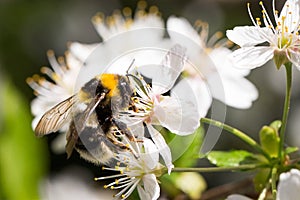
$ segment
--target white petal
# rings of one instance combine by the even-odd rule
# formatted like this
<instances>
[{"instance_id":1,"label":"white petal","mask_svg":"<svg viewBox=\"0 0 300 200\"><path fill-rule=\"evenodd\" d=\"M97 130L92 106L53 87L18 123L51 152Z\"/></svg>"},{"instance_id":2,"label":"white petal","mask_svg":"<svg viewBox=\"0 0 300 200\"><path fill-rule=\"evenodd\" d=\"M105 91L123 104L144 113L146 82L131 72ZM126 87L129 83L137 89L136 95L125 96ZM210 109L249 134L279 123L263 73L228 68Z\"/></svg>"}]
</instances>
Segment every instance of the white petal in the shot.
<instances>
[{"instance_id":1,"label":"white petal","mask_svg":"<svg viewBox=\"0 0 300 200\"><path fill-rule=\"evenodd\" d=\"M180 45L176 45L170 49L164 57L158 69L157 67L157 73L156 71L157 76L153 76L152 79L152 89L155 94L162 94L170 90L179 76L183 69L186 59L185 53L185 49L181 46Z\"/></svg>"},{"instance_id":2,"label":"white petal","mask_svg":"<svg viewBox=\"0 0 300 200\"><path fill-rule=\"evenodd\" d=\"M234 51L229 57L232 61L234 65L234 66L249 69L253 69L257 67L259 67L263 65L273 57L273 53L274 51L272 47L264 47L260 46L258 47L245 47Z\"/></svg>"},{"instance_id":3,"label":"white petal","mask_svg":"<svg viewBox=\"0 0 300 200\"><path fill-rule=\"evenodd\" d=\"M239 26L237 27L236 27L232 30L227 30L226 33L228 39L242 47L245 47L254 46L258 44L260 44L269 40L269 36L273 34L269 28L263 28L252 26Z\"/></svg>"},{"instance_id":4,"label":"white petal","mask_svg":"<svg viewBox=\"0 0 300 200\"><path fill-rule=\"evenodd\" d=\"M137 186L138 194L139 192L140 199L147 200L155 200L159 198L160 194L160 188L156 179L155 175L153 174L147 174L142 177L143 184L143 188L140 184Z\"/></svg>"},{"instance_id":5,"label":"white petal","mask_svg":"<svg viewBox=\"0 0 300 200\"><path fill-rule=\"evenodd\" d=\"M186 43L184 42L180 42L179 38L177 37L178 35L179 34L187 38L200 46L202 45L202 42L198 33L197 32L188 21L187 19L180 17L182 18L180 18L172 16L168 18L167 23L167 29L169 34L171 38L182 45L186 45ZM177 38L178 40L175 39Z\"/></svg>"},{"instance_id":6,"label":"white petal","mask_svg":"<svg viewBox=\"0 0 300 200\"><path fill-rule=\"evenodd\" d=\"M289 60L296 66L299 71L300 69L300 53L298 49L296 50L297 51L289 50L289 54L286 54L289 56Z\"/></svg>"},{"instance_id":7,"label":"white petal","mask_svg":"<svg viewBox=\"0 0 300 200\"><path fill-rule=\"evenodd\" d=\"M196 109L193 109L193 107L187 108L183 110L184 114L182 114L186 117L187 117L189 113L190 117L194 116L194 118L201 117L205 117L211 105L212 101L212 97L210 93L209 88L205 81L199 76L192 78L186 78L179 81L172 90L171 92L171 96L177 96L181 99L186 101L190 101L194 104L196 105L199 115L195 114ZM193 126L188 122L189 126ZM188 119L184 121L189 121L189 119Z\"/></svg>"},{"instance_id":8,"label":"white petal","mask_svg":"<svg viewBox=\"0 0 300 200\"><path fill-rule=\"evenodd\" d=\"M81 61L84 62L92 52L93 51L94 51L98 44L84 44L77 42L73 42L69 45L69 49L71 53Z\"/></svg>"},{"instance_id":9,"label":"white petal","mask_svg":"<svg viewBox=\"0 0 300 200\"><path fill-rule=\"evenodd\" d=\"M236 194L234 194L229 196L225 199L228 200L253 200L249 198L242 195Z\"/></svg>"},{"instance_id":10,"label":"white petal","mask_svg":"<svg viewBox=\"0 0 300 200\"><path fill-rule=\"evenodd\" d=\"M195 97L193 98L191 93L191 100L184 99L180 99L180 95L182 95L177 93L184 92L178 89L176 95L174 91L172 93L173 97L165 96L161 98L163 98L158 104L154 105L154 115L159 121L162 126L168 129L172 132L179 135L186 135L191 134L199 127L200 123L200 113L199 115L196 99Z\"/></svg>"},{"instance_id":11,"label":"white petal","mask_svg":"<svg viewBox=\"0 0 300 200\"><path fill-rule=\"evenodd\" d=\"M299 199L300 195L300 189L299 191L300 185L300 171L296 169L292 169L290 172L282 173L280 176L280 178L278 186L278 191L277 198L278 200L293 199Z\"/></svg>"},{"instance_id":12,"label":"white petal","mask_svg":"<svg viewBox=\"0 0 300 200\"><path fill-rule=\"evenodd\" d=\"M289 32L296 32L299 26L300 14L299 6L300 2L297 0L287 0L284 5L280 13L279 22L280 20L282 25L282 21L283 17L285 18L284 21L285 26L287 27ZM278 28L281 28L281 26L278 26Z\"/></svg>"},{"instance_id":13,"label":"white petal","mask_svg":"<svg viewBox=\"0 0 300 200\"><path fill-rule=\"evenodd\" d=\"M154 142L154 143L158 149L158 150L164 161L166 166L168 169L168 173L170 174L172 169L174 166L172 163L172 158L170 148L169 148L161 134L152 126L151 125L147 125L147 127L151 136L151 137Z\"/></svg>"},{"instance_id":14,"label":"white petal","mask_svg":"<svg viewBox=\"0 0 300 200\"><path fill-rule=\"evenodd\" d=\"M250 70L248 69L234 67L232 62L231 61L228 57L232 52L230 49L223 47L217 47L219 48L212 49L212 51L208 54L210 58L213 62L219 73L223 75L235 77L247 76L250 72Z\"/></svg>"},{"instance_id":15,"label":"white petal","mask_svg":"<svg viewBox=\"0 0 300 200\"><path fill-rule=\"evenodd\" d=\"M145 149L145 154L142 154L141 156L145 162L146 166L147 164L148 169L153 169L158 165L159 161L159 152L156 146L150 139L144 138L143 139L143 145Z\"/></svg>"},{"instance_id":16,"label":"white petal","mask_svg":"<svg viewBox=\"0 0 300 200\"><path fill-rule=\"evenodd\" d=\"M209 77L208 81L213 97L221 101L230 106L241 109L245 109L251 107L253 101L257 99L258 97L258 92L255 86L249 81L245 78L241 77L236 78L223 76L222 75L221 73L219 77L216 73L215 75ZM223 87L220 87L215 84L217 82L216 79L221 79Z\"/></svg>"}]
</instances>

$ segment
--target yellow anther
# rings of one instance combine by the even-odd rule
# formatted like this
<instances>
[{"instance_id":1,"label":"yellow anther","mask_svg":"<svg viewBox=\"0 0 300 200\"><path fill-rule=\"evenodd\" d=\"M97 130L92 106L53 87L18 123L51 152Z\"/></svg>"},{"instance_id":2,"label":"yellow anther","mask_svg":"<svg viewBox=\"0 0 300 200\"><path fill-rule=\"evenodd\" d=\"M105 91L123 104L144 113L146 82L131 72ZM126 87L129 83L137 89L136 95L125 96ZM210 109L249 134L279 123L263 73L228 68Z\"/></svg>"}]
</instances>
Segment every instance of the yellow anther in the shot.
<instances>
[{"instance_id":1,"label":"yellow anther","mask_svg":"<svg viewBox=\"0 0 300 200\"><path fill-rule=\"evenodd\" d=\"M105 17L103 13L100 12L98 13L94 16L92 18L92 22L96 24L104 23L103 22L103 20Z\"/></svg>"},{"instance_id":2,"label":"yellow anther","mask_svg":"<svg viewBox=\"0 0 300 200\"><path fill-rule=\"evenodd\" d=\"M159 10L157 6L151 6L149 10L149 13L156 14L160 11Z\"/></svg>"},{"instance_id":3,"label":"yellow anther","mask_svg":"<svg viewBox=\"0 0 300 200\"><path fill-rule=\"evenodd\" d=\"M124 7L126 8L122 8L124 9L122 10L125 17L131 17L132 16L132 12L131 8L127 7Z\"/></svg>"},{"instance_id":4,"label":"yellow anther","mask_svg":"<svg viewBox=\"0 0 300 200\"><path fill-rule=\"evenodd\" d=\"M54 51L50 49L50 50L47 51L47 56L49 57L53 57L54 55Z\"/></svg>"},{"instance_id":5,"label":"yellow anther","mask_svg":"<svg viewBox=\"0 0 300 200\"><path fill-rule=\"evenodd\" d=\"M57 57L59 58L57 59L60 64L63 63L64 63L65 60L63 56L59 56L61 57Z\"/></svg>"},{"instance_id":6,"label":"yellow anther","mask_svg":"<svg viewBox=\"0 0 300 200\"><path fill-rule=\"evenodd\" d=\"M147 2L143 0L141 1L139 1L137 5L138 9L144 10L147 6Z\"/></svg>"}]
</instances>

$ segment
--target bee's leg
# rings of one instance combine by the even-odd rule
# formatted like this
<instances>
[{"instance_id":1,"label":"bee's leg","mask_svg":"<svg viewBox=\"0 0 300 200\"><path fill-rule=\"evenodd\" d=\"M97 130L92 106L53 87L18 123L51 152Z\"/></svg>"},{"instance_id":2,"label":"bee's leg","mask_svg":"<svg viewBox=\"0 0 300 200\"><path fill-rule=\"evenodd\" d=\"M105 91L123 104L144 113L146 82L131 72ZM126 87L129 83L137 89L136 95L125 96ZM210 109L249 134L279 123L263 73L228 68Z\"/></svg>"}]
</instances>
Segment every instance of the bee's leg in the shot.
<instances>
[{"instance_id":1,"label":"bee's leg","mask_svg":"<svg viewBox=\"0 0 300 200\"><path fill-rule=\"evenodd\" d=\"M137 159L139 157L137 153L134 149L132 145L136 145L136 140L134 140L133 144L130 144L127 138L127 136L122 133L121 132L118 128L117 128L107 133L107 135L108 139L121 150L126 150L130 151ZM125 139L124 141L124 137L125 135Z\"/></svg>"},{"instance_id":2,"label":"bee's leg","mask_svg":"<svg viewBox=\"0 0 300 200\"><path fill-rule=\"evenodd\" d=\"M131 132L128 128L127 125L123 122L119 121L115 119L112 119L112 123L116 126L121 133L121 134L126 135L129 140L132 141L136 142L137 141L136 138Z\"/></svg>"}]
</instances>

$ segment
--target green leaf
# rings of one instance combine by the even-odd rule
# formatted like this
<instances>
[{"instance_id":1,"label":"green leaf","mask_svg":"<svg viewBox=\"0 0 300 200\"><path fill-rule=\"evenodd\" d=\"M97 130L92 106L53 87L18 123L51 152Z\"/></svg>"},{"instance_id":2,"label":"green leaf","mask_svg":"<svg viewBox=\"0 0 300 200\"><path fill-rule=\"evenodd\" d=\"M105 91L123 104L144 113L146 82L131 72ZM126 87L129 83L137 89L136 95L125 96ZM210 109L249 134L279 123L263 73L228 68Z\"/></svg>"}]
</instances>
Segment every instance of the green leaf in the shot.
<instances>
[{"instance_id":1,"label":"green leaf","mask_svg":"<svg viewBox=\"0 0 300 200\"><path fill-rule=\"evenodd\" d=\"M299 150L299 148L297 147L287 147L285 150L286 155L287 154L290 154L295 152Z\"/></svg>"},{"instance_id":2,"label":"green leaf","mask_svg":"<svg viewBox=\"0 0 300 200\"><path fill-rule=\"evenodd\" d=\"M11 83L0 84L3 90L1 101L2 109L4 114L3 119L3 125L0 134L0 156L1 160L0 165L0 188L1 194L4 199L22 199L26 200L37 199L39 198L38 191L38 184L47 169L47 156L43 140L35 138L34 134L31 128L31 116L27 106L21 96L17 93L16 88L12 87Z\"/></svg>"},{"instance_id":3,"label":"green leaf","mask_svg":"<svg viewBox=\"0 0 300 200\"><path fill-rule=\"evenodd\" d=\"M271 156L269 157L274 157L274 158L278 156L279 147L280 139L278 135L278 132L274 128L267 126L263 126L259 133L261 146L263 147L261 148ZM275 128L279 126L275 125ZM274 125L273 122L272 124Z\"/></svg>"},{"instance_id":4,"label":"green leaf","mask_svg":"<svg viewBox=\"0 0 300 200\"><path fill-rule=\"evenodd\" d=\"M165 129L162 129L161 131L172 152L172 157L175 158L174 163L175 167L191 167L195 166L198 160L198 156L203 139L204 131L202 127L201 127L196 130L194 134L189 135L185 136L179 136L171 133ZM173 199L177 195L184 192L191 197L196 194L189 191L182 191L184 190L182 185L178 184L178 181L182 179L181 173L171 173L171 175L166 174L160 178L161 184L161 188ZM194 179L199 187L197 187L198 192L207 185L204 181L197 182L200 179ZM200 195L201 193L197 194Z\"/></svg>"},{"instance_id":5,"label":"green leaf","mask_svg":"<svg viewBox=\"0 0 300 200\"><path fill-rule=\"evenodd\" d=\"M258 161L253 153L247 151L241 150L235 150L227 152L223 151L211 151L207 156L208 160L213 164L220 167L234 167L238 166L242 164L257 163Z\"/></svg>"},{"instance_id":6,"label":"green leaf","mask_svg":"<svg viewBox=\"0 0 300 200\"><path fill-rule=\"evenodd\" d=\"M271 129L272 128L275 129L276 133L277 131L277 134L282 125L282 122L280 120L276 120L274 121L270 124Z\"/></svg>"},{"instance_id":7,"label":"green leaf","mask_svg":"<svg viewBox=\"0 0 300 200\"><path fill-rule=\"evenodd\" d=\"M265 187L267 183L268 182L270 177L271 169L261 169L255 176L253 182L254 180L254 184L256 191L260 193Z\"/></svg>"}]
</instances>

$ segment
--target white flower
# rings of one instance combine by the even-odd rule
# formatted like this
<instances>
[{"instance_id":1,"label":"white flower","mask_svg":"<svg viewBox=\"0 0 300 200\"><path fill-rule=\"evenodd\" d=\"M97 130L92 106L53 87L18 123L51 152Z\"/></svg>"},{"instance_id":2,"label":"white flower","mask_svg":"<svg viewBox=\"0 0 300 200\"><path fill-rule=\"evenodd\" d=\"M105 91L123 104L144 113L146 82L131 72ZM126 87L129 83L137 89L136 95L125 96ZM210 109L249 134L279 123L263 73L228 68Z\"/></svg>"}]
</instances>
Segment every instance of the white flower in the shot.
<instances>
[{"instance_id":1,"label":"white flower","mask_svg":"<svg viewBox=\"0 0 300 200\"><path fill-rule=\"evenodd\" d=\"M85 171L81 169L74 168L68 168L66 171L50 177L41 181L40 188L39 186L40 198L42 200L67 200L65 199L80 200L86 199L89 200L94 200L109 199L112 195L110 191L106 191L101 189L98 189L88 182L92 179L92 175Z\"/></svg>"},{"instance_id":2,"label":"white flower","mask_svg":"<svg viewBox=\"0 0 300 200\"><path fill-rule=\"evenodd\" d=\"M298 199L299 199L300 193L300 189L299 191L300 185L300 171L297 169L292 169L288 172L280 174L279 181L277 188L277 200ZM251 200L250 198L240 195L239 195L233 194L235 195L231 195L226 199L229 200Z\"/></svg>"},{"instance_id":3,"label":"white flower","mask_svg":"<svg viewBox=\"0 0 300 200\"><path fill-rule=\"evenodd\" d=\"M118 163L115 167L111 168L105 167L102 169L120 172L120 174L103 177L95 178L95 180L99 180L114 179L112 183L104 186L104 188L116 189L120 189L120 192L113 196L124 199L128 198L135 188L137 188L140 198L144 200L153 200L158 199L160 193L160 189L156 177L163 175L164 166L159 163L159 151L152 141L146 138L143 138L143 142L131 143L132 149L135 149L137 156L131 152L119 152L116 156Z\"/></svg>"},{"instance_id":4,"label":"white flower","mask_svg":"<svg viewBox=\"0 0 300 200\"><path fill-rule=\"evenodd\" d=\"M231 58L234 62L236 66L251 69L262 66L268 61L273 58L278 69L283 64L290 61L299 69L300 65L300 56L299 47L300 43L299 36L299 23L300 21L299 0L287 0L284 5L284 6L279 15L275 8L275 0L273 0L273 13L275 20L275 25L272 24L271 18L268 14L262 2L260 2L262 9L264 26L263 27L260 18L253 18L250 9L250 5L248 2L248 11L254 26L239 26L227 31L227 37L232 41L242 47L232 53Z\"/></svg>"},{"instance_id":5,"label":"white flower","mask_svg":"<svg viewBox=\"0 0 300 200\"><path fill-rule=\"evenodd\" d=\"M291 172L282 173L280 176L278 187L277 199L281 200L290 199L298 199L300 196L300 189L299 191L300 185L300 171L297 169L293 169L289 171Z\"/></svg>"},{"instance_id":6,"label":"white flower","mask_svg":"<svg viewBox=\"0 0 300 200\"><path fill-rule=\"evenodd\" d=\"M122 10L124 11L115 11L113 15L106 17L102 14L96 15L92 20L97 31L102 39L102 43L88 45L76 42L71 43L69 47L71 52L78 58L85 63L87 71L82 74L86 81L95 75L105 72L125 74L128 67L134 58L135 60L135 65L141 66L147 64L159 63L161 59L160 55L152 54L150 60L148 55L143 57L140 52L150 49L168 49L172 46L168 38L164 38L165 31L164 26L164 22L160 15L157 7L153 6L149 8L149 13L145 11L146 5L146 1L139 1L136 12L132 16L132 11L127 7Z\"/></svg>"},{"instance_id":7,"label":"white flower","mask_svg":"<svg viewBox=\"0 0 300 200\"><path fill-rule=\"evenodd\" d=\"M208 24L200 21L196 21L194 29L186 19L182 18L170 17L167 22L168 33L173 41L187 47L187 54L190 62L185 65L185 73L187 77L185 80L193 89L197 97L200 112L202 116L205 116L211 104L213 97L221 101L230 106L238 108L249 108L254 100L259 96L254 85L244 77L249 74L249 70L241 70L234 68L231 62L226 57L232 52L226 47L227 41L225 40L220 40L221 36L218 32L208 40Z\"/></svg>"},{"instance_id":8,"label":"white flower","mask_svg":"<svg viewBox=\"0 0 300 200\"><path fill-rule=\"evenodd\" d=\"M54 52L51 50L47 52L47 53L52 69L44 66L41 70L43 74L47 75L52 81L48 81L46 78L35 75L31 78L27 78L27 82L34 91L37 96L31 103L31 109L32 113L35 117L32 123L33 130L42 116L45 112L59 103L73 95L75 93L76 79L81 68L82 64L79 60L74 57L71 53L67 52L64 59L63 57L55 58ZM65 131L65 126L62 131Z\"/></svg>"}]
</instances>

